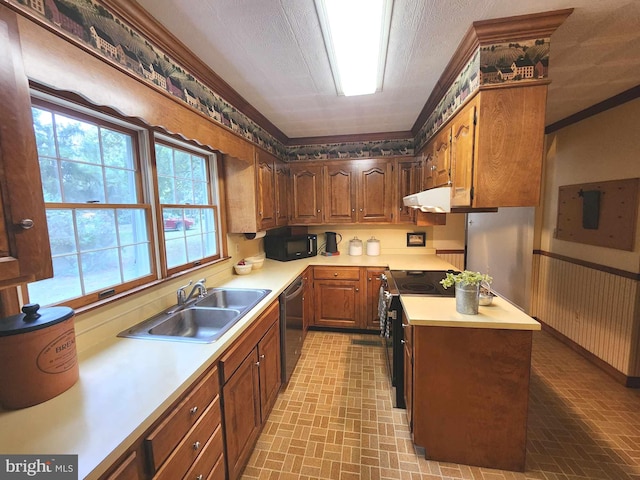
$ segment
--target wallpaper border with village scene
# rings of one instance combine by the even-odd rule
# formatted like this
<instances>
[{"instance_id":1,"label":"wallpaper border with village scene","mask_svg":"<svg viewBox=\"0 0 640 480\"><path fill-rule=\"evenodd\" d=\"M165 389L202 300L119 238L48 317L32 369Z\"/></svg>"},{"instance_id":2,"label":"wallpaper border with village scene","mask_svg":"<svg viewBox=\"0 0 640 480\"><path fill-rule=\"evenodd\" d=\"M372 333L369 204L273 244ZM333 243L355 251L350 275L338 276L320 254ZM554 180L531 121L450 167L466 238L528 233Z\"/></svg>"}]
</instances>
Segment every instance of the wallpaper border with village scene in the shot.
<instances>
[{"instance_id":1,"label":"wallpaper border with village scene","mask_svg":"<svg viewBox=\"0 0 640 480\"><path fill-rule=\"evenodd\" d=\"M481 85L510 83L543 79L548 76L549 38L480 46L458 76L414 138L371 141L286 146L207 86L106 8L94 0L7 0L17 7L37 14L51 27L73 37L78 43L90 48L104 58L117 64L153 87L167 92L208 117L214 122L240 135L247 140L288 161L316 160L414 155Z\"/></svg>"}]
</instances>

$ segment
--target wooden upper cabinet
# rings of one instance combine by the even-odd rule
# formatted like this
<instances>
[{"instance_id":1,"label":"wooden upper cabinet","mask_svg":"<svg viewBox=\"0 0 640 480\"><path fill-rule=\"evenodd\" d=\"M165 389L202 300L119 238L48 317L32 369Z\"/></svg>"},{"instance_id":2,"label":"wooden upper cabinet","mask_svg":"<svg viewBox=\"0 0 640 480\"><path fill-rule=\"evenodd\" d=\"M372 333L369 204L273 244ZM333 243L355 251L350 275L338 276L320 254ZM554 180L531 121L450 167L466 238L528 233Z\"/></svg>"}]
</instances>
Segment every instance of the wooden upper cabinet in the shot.
<instances>
[{"instance_id":1,"label":"wooden upper cabinet","mask_svg":"<svg viewBox=\"0 0 640 480\"><path fill-rule=\"evenodd\" d=\"M222 162L227 214L227 228L229 233L249 233L267 229L286 224L288 213L288 172L285 164L269 153L254 147L254 158L237 158L224 154Z\"/></svg>"},{"instance_id":2,"label":"wooden upper cabinet","mask_svg":"<svg viewBox=\"0 0 640 480\"><path fill-rule=\"evenodd\" d=\"M468 103L458 115L457 114L451 123L451 151L452 179L451 206L471 206L471 196L473 165L473 154L475 135L475 125L478 97L475 97L475 99Z\"/></svg>"},{"instance_id":3,"label":"wooden upper cabinet","mask_svg":"<svg viewBox=\"0 0 640 480\"><path fill-rule=\"evenodd\" d=\"M403 206L403 197L419 192L422 186L422 161L413 159L403 159L398 161L397 174L397 208L396 223L415 223L416 210L412 208Z\"/></svg>"},{"instance_id":4,"label":"wooden upper cabinet","mask_svg":"<svg viewBox=\"0 0 640 480\"><path fill-rule=\"evenodd\" d=\"M258 215L257 220L261 230L276 227L276 199L275 184L276 178L275 167L276 159L271 155L256 148L257 189Z\"/></svg>"},{"instance_id":5,"label":"wooden upper cabinet","mask_svg":"<svg viewBox=\"0 0 640 480\"><path fill-rule=\"evenodd\" d=\"M393 162L385 160L358 160L358 167L357 223L392 223L394 217L393 213L394 197L396 180L393 176Z\"/></svg>"},{"instance_id":6,"label":"wooden upper cabinet","mask_svg":"<svg viewBox=\"0 0 640 480\"><path fill-rule=\"evenodd\" d=\"M279 160L275 164L275 220L276 226L282 226L287 225L288 221L289 213L289 169L286 163Z\"/></svg>"},{"instance_id":7,"label":"wooden upper cabinet","mask_svg":"<svg viewBox=\"0 0 640 480\"><path fill-rule=\"evenodd\" d=\"M296 224L318 224L322 223L322 205L323 195L322 166L305 164L299 165L293 164L290 166L291 184L291 223Z\"/></svg>"},{"instance_id":8,"label":"wooden upper cabinet","mask_svg":"<svg viewBox=\"0 0 640 480\"><path fill-rule=\"evenodd\" d=\"M0 6L0 44L4 46L0 51L0 288L52 277L53 272L46 217L35 137L32 120L29 87L22 60L16 14L4 6Z\"/></svg>"},{"instance_id":9,"label":"wooden upper cabinet","mask_svg":"<svg viewBox=\"0 0 640 480\"><path fill-rule=\"evenodd\" d=\"M474 149L473 185L474 191L472 206L479 208L518 206L535 206L539 204L542 172L547 84L520 87L489 89L481 92L476 130L476 145Z\"/></svg>"},{"instance_id":10,"label":"wooden upper cabinet","mask_svg":"<svg viewBox=\"0 0 640 480\"><path fill-rule=\"evenodd\" d=\"M357 183L356 170L352 162L341 162L338 164L332 164L324 167L324 214L323 219L325 223L355 223L357 218L356 211L356 187Z\"/></svg>"},{"instance_id":11,"label":"wooden upper cabinet","mask_svg":"<svg viewBox=\"0 0 640 480\"><path fill-rule=\"evenodd\" d=\"M452 207L481 208L493 208L515 206L534 206L539 205L543 155L545 110L547 87L546 83L523 86L512 86L480 90L442 129L424 148L425 156L432 150L434 158L432 167L427 163L424 179L426 188L447 185L449 172L452 189ZM448 137L451 143L446 147ZM433 172L433 180L428 176Z\"/></svg>"},{"instance_id":12,"label":"wooden upper cabinet","mask_svg":"<svg viewBox=\"0 0 640 480\"><path fill-rule=\"evenodd\" d=\"M450 128L445 128L435 137L433 145L433 166L432 164L434 186L436 187L449 185L450 181L450 175L451 153L450 145L451 143L451 132Z\"/></svg>"},{"instance_id":13,"label":"wooden upper cabinet","mask_svg":"<svg viewBox=\"0 0 640 480\"><path fill-rule=\"evenodd\" d=\"M429 189L435 187L435 174L434 157L433 150L434 140L428 142L423 149L423 185L424 189Z\"/></svg>"}]
</instances>

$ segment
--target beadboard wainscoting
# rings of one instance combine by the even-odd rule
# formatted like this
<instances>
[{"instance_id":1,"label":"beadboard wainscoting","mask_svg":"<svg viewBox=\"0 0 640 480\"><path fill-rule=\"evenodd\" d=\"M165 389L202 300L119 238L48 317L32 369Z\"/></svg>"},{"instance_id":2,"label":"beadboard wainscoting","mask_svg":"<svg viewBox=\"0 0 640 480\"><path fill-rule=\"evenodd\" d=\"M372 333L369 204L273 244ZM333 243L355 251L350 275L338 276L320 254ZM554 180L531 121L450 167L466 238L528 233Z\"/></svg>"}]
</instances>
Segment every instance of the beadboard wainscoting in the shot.
<instances>
[{"instance_id":1,"label":"beadboard wainscoting","mask_svg":"<svg viewBox=\"0 0 640 480\"><path fill-rule=\"evenodd\" d=\"M436 254L444 260L450 263L456 267L456 269L461 270L461 271L465 269L465 259L464 250L436 250Z\"/></svg>"},{"instance_id":2,"label":"beadboard wainscoting","mask_svg":"<svg viewBox=\"0 0 640 480\"><path fill-rule=\"evenodd\" d=\"M534 266L532 315L543 323L550 330L575 349L593 360L619 380L630 386L637 386L640 375L640 319L638 274L622 271L540 251L534 251Z\"/></svg>"}]
</instances>

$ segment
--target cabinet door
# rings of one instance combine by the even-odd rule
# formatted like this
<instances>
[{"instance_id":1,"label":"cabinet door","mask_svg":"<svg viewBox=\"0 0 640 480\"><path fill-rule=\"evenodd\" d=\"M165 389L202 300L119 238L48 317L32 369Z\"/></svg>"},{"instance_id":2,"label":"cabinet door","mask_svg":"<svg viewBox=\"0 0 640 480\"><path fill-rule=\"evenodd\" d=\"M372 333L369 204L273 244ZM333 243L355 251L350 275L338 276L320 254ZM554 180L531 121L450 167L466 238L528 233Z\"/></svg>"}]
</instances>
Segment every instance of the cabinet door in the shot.
<instances>
[{"instance_id":1,"label":"cabinet door","mask_svg":"<svg viewBox=\"0 0 640 480\"><path fill-rule=\"evenodd\" d=\"M358 178L357 213L357 221L360 223L391 223L393 220L393 205L395 178L393 178L393 163L385 160L366 160L359 164Z\"/></svg>"},{"instance_id":2,"label":"cabinet door","mask_svg":"<svg viewBox=\"0 0 640 480\"><path fill-rule=\"evenodd\" d=\"M316 280L314 282L314 294L315 312L314 325L334 327L353 328L360 328L361 324L360 320L360 307L361 303L360 286L360 281L346 280Z\"/></svg>"},{"instance_id":3,"label":"cabinet door","mask_svg":"<svg viewBox=\"0 0 640 480\"><path fill-rule=\"evenodd\" d=\"M318 224L322 223L322 167L317 165L294 165L290 165L292 202L291 221L292 224Z\"/></svg>"},{"instance_id":4,"label":"cabinet door","mask_svg":"<svg viewBox=\"0 0 640 480\"><path fill-rule=\"evenodd\" d=\"M433 148L433 163L432 167L435 187L448 185L450 181L450 139L451 137L450 128L447 127L440 132L435 138Z\"/></svg>"},{"instance_id":5,"label":"cabinet door","mask_svg":"<svg viewBox=\"0 0 640 480\"><path fill-rule=\"evenodd\" d=\"M401 160L398 162L397 177L397 186L398 190L397 199L397 210L396 223L414 223L416 216L416 209L404 206L403 201L403 197L419 192L421 188L422 162L414 160Z\"/></svg>"},{"instance_id":6,"label":"cabinet door","mask_svg":"<svg viewBox=\"0 0 640 480\"><path fill-rule=\"evenodd\" d=\"M424 153L423 166L423 177L422 182L424 190L425 189L435 188L435 182L433 145L433 141L431 141L423 149Z\"/></svg>"},{"instance_id":7,"label":"cabinet door","mask_svg":"<svg viewBox=\"0 0 640 480\"><path fill-rule=\"evenodd\" d=\"M331 164L324 167L324 222L329 224L338 223L355 223L356 219L356 182L357 178L354 165L349 160L336 165Z\"/></svg>"},{"instance_id":8,"label":"cabinet door","mask_svg":"<svg viewBox=\"0 0 640 480\"><path fill-rule=\"evenodd\" d=\"M280 226L287 225L289 214L289 173L287 165L281 161L277 161L275 165L275 220L276 226Z\"/></svg>"},{"instance_id":9,"label":"cabinet door","mask_svg":"<svg viewBox=\"0 0 640 480\"><path fill-rule=\"evenodd\" d=\"M451 155L452 187L451 206L471 206L472 175L473 171L475 128L476 109L478 96L459 113L454 118L451 123Z\"/></svg>"},{"instance_id":10,"label":"cabinet door","mask_svg":"<svg viewBox=\"0 0 640 480\"><path fill-rule=\"evenodd\" d=\"M257 150L256 157L257 183L258 193L257 197L258 221L259 225L262 230L274 227L276 223L275 190L274 191L275 179L275 163L273 157L263 152Z\"/></svg>"},{"instance_id":11,"label":"cabinet door","mask_svg":"<svg viewBox=\"0 0 640 480\"><path fill-rule=\"evenodd\" d=\"M259 373L257 364L258 360L257 349L253 349L223 387L224 410L226 445L227 460L230 480L234 480L238 478L251 452L259 433L261 423Z\"/></svg>"},{"instance_id":12,"label":"cabinet door","mask_svg":"<svg viewBox=\"0 0 640 480\"><path fill-rule=\"evenodd\" d=\"M407 419L411 432L413 432L413 380L414 368L413 363L414 359L413 354L413 348L412 327L409 323L404 313L402 315L402 333L403 337L401 343L403 344L404 362L404 395Z\"/></svg>"},{"instance_id":13,"label":"cabinet door","mask_svg":"<svg viewBox=\"0 0 640 480\"><path fill-rule=\"evenodd\" d=\"M303 298L303 341L305 337L309 326L313 324L314 315L313 274L313 267L307 267L303 274L303 279L305 283Z\"/></svg>"},{"instance_id":14,"label":"cabinet door","mask_svg":"<svg viewBox=\"0 0 640 480\"><path fill-rule=\"evenodd\" d=\"M51 277L53 272L43 194L32 117L28 82L22 62L16 14L4 6L0 6L0 52L0 262L0 288L12 285Z\"/></svg>"},{"instance_id":15,"label":"cabinet door","mask_svg":"<svg viewBox=\"0 0 640 480\"><path fill-rule=\"evenodd\" d=\"M378 313L379 293L381 285L381 275L386 270L383 268L366 268L366 275L367 282L366 291L366 328L379 331L380 329L380 322Z\"/></svg>"},{"instance_id":16,"label":"cabinet door","mask_svg":"<svg viewBox=\"0 0 640 480\"><path fill-rule=\"evenodd\" d=\"M411 350L409 346L405 344L403 349L404 355L404 396L407 420L411 432L413 432L413 358Z\"/></svg>"},{"instance_id":17,"label":"cabinet door","mask_svg":"<svg viewBox=\"0 0 640 480\"><path fill-rule=\"evenodd\" d=\"M281 385L281 366L279 321L276 321L270 328L258 344L260 383L261 411L261 418L264 423L275 402Z\"/></svg>"}]
</instances>

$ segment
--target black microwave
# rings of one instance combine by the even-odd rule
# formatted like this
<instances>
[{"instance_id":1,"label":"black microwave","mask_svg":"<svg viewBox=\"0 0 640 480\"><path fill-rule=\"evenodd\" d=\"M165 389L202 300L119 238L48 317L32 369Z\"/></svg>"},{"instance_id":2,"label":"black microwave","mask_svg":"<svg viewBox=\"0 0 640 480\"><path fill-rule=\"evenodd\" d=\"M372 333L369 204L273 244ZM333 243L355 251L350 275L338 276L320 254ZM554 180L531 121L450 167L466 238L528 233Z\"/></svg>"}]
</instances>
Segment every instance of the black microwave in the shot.
<instances>
[{"instance_id":1,"label":"black microwave","mask_svg":"<svg viewBox=\"0 0 640 480\"><path fill-rule=\"evenodd\" d=\"M264 242L265 253L267 258L283 261L287 261L315 256L317 255L317 234L307 234L305 235L283 236L265 236Z\"/></svg>"}]
</instances>

